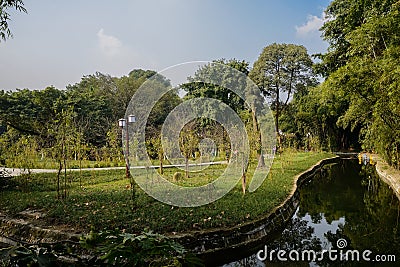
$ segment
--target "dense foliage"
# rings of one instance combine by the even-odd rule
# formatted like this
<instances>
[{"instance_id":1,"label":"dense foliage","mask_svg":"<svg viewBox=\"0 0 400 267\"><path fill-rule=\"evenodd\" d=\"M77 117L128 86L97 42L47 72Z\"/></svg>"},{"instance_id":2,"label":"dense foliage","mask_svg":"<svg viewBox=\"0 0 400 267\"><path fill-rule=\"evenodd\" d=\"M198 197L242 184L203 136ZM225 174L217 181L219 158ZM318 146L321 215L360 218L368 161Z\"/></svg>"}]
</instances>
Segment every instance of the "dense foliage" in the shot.
<instances>
[{"instance_id":1,"label":"dense foliage","mask_svg":"<svg viewBox=\"0 0 400 267\"><path fill-rule=\"evenodd\" d=\"M144 81L155 74L155 71L133 70L129 75L117 78L99 73L92 75L84 76L79 83L67 86L67 90L62 90L51 87L35 91L27 89L5 92L0 90L0 123L3 127L3 134L1 135L0 146L2 164L12 165L12 161L17 153L16 145L21 138L28 138L30 142L35 144L35 149L41 158L57 158L61 152L58 146L65 145L68 149L66 157L72 159L108 160L112 162L121 160L120 137L117 123L118 119L125 116L125 111L132 96ZM156 112L151 113L149 129L157 127L166 115L180 101L177 94L171 93L162 99L155 108Z\"/></svg>"},{"instance_id":2,"label":"dense foliage","mask_svg":"<svg viewBox=\"0 0 400 267\"><path fill-rule=\"evenodd\" d=\"M283 131L290 134L285 136L288 145L301 146L331 150L350 149L361 149L376 152L384 156L388 162L398 168L400 167L400 89L399 85L400 71L399 67L400 59L399 47L400 43L400 2L393 0L382 1L372 0L333 0L326 10L326 22L321 29L325 40L329 43L328 53L319 56L322 61L314 67L326 79L320 85L308 88L294 95L293 100L288 105L287 111L280 117Z\"/></svg>"},{"instance_id":3,"label":"dense foliage","mask_svg":"<svg viewBox=\"0 0 400 267\"><path fill-rule=\"evenodd\" d=\"M334 0L327 9L329 20L322 28L325 38L330 44L329 52L322 57L322 65L327 78L321 88L322 93L325 97L331 92L336 92L327 97L327 101L344 103L343 108L336 109L337 115L337 126L345 129L360 130L360 141L364 149L373 150L382 154L392 164L399 168L400 132L400 70L399 66L400 60L399 48L400 44L400 2L393 0L382 1L372 0L360 0L354 1Z\"/></svg>"}]
</instances>

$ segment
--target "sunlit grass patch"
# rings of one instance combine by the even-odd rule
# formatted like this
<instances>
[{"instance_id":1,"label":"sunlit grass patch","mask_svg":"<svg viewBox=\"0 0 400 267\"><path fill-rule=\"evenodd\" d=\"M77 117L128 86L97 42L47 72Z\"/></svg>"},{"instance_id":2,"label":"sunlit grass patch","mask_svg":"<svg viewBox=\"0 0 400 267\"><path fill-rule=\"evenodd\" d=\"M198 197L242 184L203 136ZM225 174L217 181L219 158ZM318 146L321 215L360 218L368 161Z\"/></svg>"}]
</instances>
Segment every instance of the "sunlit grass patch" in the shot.
<instances>
[{"instance_id":1,"label":"sunlit grass patch","mask_svg":"<svg viewBox=\"0 0 400 267\"><path fill-rule=\"evenodd\" d=\"M266 214L285 199L292 189L294 177L322 159L333 156L328 153L298 153L289 152L276 157L273 164L269 175L259 189L252 193L243 194L240 182L224 197L210 204L194 208L182 208L170 206L154 199L136 186L134 196L129 180L125 178L124 170L95 171L75 172L70 172L67 177L68 193L67 199L59 201L56 197L56 174L35 174L26 186L18 182L20 178L15 178L16 186L3 189L0 194L0 209L11 215L15 215L27 209L41 210L47 215L43 218L47 224L58 225L56 224L68 225L72 228L88 231L92 227L99 229L111 229L118 228L133 232L140 232L147 228L161 233L204 229L216 227L231 227L257 218ZM191 173L188 179L183 179L180 184L194 186L206 183L222 173L226 165L216 165L208 167L203 173ZM151 174L145 170L133 170L134 175L145 175L149 179L155 179L155 173ZM165 175L170 179L177 169L165 169ZM249 167L247 176L250 178L256 166L254 161Z\"/></svg>"}]
</instances>

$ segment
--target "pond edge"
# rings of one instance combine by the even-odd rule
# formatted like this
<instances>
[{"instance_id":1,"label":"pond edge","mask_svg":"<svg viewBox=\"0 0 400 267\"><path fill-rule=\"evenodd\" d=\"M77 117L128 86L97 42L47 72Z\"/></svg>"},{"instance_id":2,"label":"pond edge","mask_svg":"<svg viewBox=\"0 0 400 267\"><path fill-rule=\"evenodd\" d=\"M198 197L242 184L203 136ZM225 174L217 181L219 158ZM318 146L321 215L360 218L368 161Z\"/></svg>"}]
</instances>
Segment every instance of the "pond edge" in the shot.
<instances>
[{"instance_id":1,"label":"pond edge","mask_svg":"<svg viewBox=\"0 0 400 267\"><path fill-rule=\"evenodd\" d=\"M217 259L219 255L226 259L227 255L231 254L237 257L241 252L241 248L246 247L247 252L249 246L254 243L258 243L269 239L279 231L283 229L295 212L299 204L299 191L302 185L313 177L317 171L321 171L323 166L336 162L340 159L339 155L334 157L323 159L318 162L305 171L297 175L293 179L293 186L291 191L285 200L279 205L274 208L265 215L254 220L240 225L229 228L213 229L183 233L179 233L173 236L169 235L169 237L180 243L200 257L208 263L217 264L213 260Z\"/></svg>"},{"instance_id":2,"label":"pond edge","mask_svg":"<svg viewBox=\"0 0 400 267\"><path fill-rule=\"evenodd\" d=\"M387 184L388 184L396 195L399 200L400 200L400 171L395 169L392 167L382 159L379 155L375 154L371 154L372 159L376 162L375 168L380 178Z\"/></svg>"}]
</instances>

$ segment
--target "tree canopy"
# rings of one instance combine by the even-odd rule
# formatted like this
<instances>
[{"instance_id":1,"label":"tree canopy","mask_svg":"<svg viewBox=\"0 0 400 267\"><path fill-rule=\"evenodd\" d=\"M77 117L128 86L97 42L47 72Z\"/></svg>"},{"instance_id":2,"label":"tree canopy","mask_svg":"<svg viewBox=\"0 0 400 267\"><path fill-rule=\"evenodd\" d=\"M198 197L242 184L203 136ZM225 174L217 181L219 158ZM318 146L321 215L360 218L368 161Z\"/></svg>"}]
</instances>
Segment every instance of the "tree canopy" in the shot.
<instances>
[{"instance_id":1,"label":"tree canopy","mask_svg":"<svg viewBox=\"0 0 400 267\"><path fill-rule=\"evenodd\" d=\"M61 124L69 119L68 131L74 134L74 139L79 138L81 143L98 150L108 147L110 143L116 142L109 139L118 137L112 133L116 130L118 119L125 116L126 109L133 95L146 79L157 73L153 71L136 69L130 72L127 76L113 77L98 72L94 74L82 77L81 81L75 84L67 86L66 90L61 90L51 86L41 90L18 89L14 91L0 91L0 123L6 130L15 129L20 135L33 136L40 142L37 150L52 148L57 143L58 129L66 128ZM150 136L156 132L151 129L158 129L170 110L179 103L180 99L176 92L171 92L161 99L152 112L148 121L148 128ZM92 157L89 153L87 157Z\"/></svg>"},{"instance_id":2,"label":"tree canopy","mask_svg":"<svg viewBox=\"0 0 400 267\"><path fill-rule=\"evenodd\" d=\"M253 68L248 75L256 84L270 102L275 113L275 129L278 134L280 132L279 123L279 119L282 113L286 108L293 94L304 89L315 82L312 70L313 63L304 46L289 44L277 44L275 43L265 47L257 60L254 64Z\"/></svg>"}]
</instances>

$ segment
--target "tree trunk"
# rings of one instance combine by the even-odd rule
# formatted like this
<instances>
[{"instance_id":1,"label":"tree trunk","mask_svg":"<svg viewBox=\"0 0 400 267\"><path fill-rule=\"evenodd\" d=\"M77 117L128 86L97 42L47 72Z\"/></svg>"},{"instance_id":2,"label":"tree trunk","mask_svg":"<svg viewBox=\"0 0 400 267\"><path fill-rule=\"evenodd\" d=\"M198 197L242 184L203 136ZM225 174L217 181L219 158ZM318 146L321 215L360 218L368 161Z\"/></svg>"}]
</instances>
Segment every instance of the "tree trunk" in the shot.
<instances>
[{"instance_id":1,"label":"tree trunk","mask_svg":"<svg viewBox=\"0 0 400 267\"><path fill-rule=\"evenodd\" d=\"M242 190L244 196L246 192L246 171L244 166L242 166Z\"/></svg>"},{"instance_id":2,"label":"tree trunk","mask_svg":"<svg viewBox=\"0 0 400 267\"><path fill-rule=\"evenodd\" d=\"M185 157L185 177L186 179L189 178L189 167L188 163L189 165L188 157Z\"/></svg>"},{"instance_id":3,"label":"tree trunk","mask_svg":"<svg viewBox=\"0 0 400 267\"><path fill-rule=\"evenodd\" d=\"M162 149L159 153L160 168L160 174L163 175L163 156L164 156L162 151Z\"/></svg>"},{"instance_id":4,"label":"tree trunk","mask_svg":"<svg viewBox=\"0 0 400 267\"><path fill-rule=\"evenodd\" d=\"M64 194L63 199L66 199L67 197L67 176L66 161L64 157Z\"/></svg>"},{"instance_id":5,"label":"tree trunk","mask_svg":"<svg viewBox=\"0 0 400 267\"><path fill-rule=\"evenodd\" d=\"M62 169L62 162L60 158L59 162L59 166L57 174L57 197L59 200L61 196L60 195L60 177Z\"/></svg>"},{"instance_id":6,"label":"tree trunk","mask_svg":"<svg viewBox=\"0 0 400 267\"><path fill-rule=\"evenodd\" d=\"M254 103L253 105L252 116L253 126L253 130L258 142L259 148L257 148L258 167L264 167L265 165L264 157L262 151L262 147L261 134L259 130L258 125L257 119L256 117Z\"/></svg>"},{"instance_id":7,"label":"tree trunk","mask_svg":"<svg viewBox=\"0 0 400 267\"><path fill-rule=\"evenodd\" d=\"M82 189L82 153L80 149L79 156L79 180L80 186Z\"/></svg>"},{"instance_id":8,"label":"tree trunk","mask_svg":"<svg viewBox=\"0 0 400 267\"><path fill-rule=\"evenodd\" d=\"M399 148L397 143L396 146L396 164L395 162L396 169L400 170L400 163L399 152Z\"/></svg>"},{"instance_id":9,"label":"tree trunk","mask_svg":"<svg viewBox=\"0 0 400 267\"><path fill-rule=\"evenodd\" d=\"M279 94L279 90L277 90L277 94L275 108L276 106L275 115L275 130L277 135L278 145L279 149L281 146L281 138L279 130L279 117L280 113Z\"/></svg>"},{"instance_id":10,"label":"tree trunk","mask_svg":"<svg viewBox=\"0 0 400 267\"><path fill-rule=\"evenodd\" d=\"M63 199L66 199L67 197L67 172L66 159L67 155L66 154L66 149L64 145L63 159L64 163L63 161L64 167L64 190Z\"/></svg>"}]
</instances>

